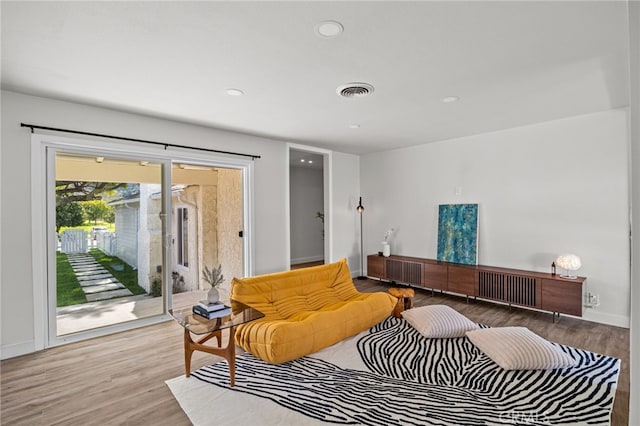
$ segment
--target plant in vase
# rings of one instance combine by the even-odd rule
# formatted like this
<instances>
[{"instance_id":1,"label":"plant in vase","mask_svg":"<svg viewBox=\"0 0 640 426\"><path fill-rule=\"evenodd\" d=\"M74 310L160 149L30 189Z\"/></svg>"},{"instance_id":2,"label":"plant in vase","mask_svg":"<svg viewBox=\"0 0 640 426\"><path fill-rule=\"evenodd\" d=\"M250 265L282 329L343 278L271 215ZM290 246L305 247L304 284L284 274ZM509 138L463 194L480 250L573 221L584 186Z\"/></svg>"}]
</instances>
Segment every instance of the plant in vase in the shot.
<instances>
[{"instance_id":1,"label":"plant in vase","mask_svg":"<svg viewBox=\"0 0 640 426\"><path fill-rule=\"evenodd\" d=\"M394 231L394 228L389 228L391 229L387 230L384 236L384 241L382 242L383 250L383 256L388 257L390 256L390 247L389 240L392 235Z\"/></svg>"},{"instance_id":2,"label":"plant in vase","mask_svg":"<svg viewBox=\"0 0 640 426\"><path fill-rule=\"evenodd\" d=\"M221 264L216 269L215 267L210 270L206 265L203 271L203 279L211 285L211 288L208 293L207 298L210 303L216 303L219 299L219 294L217 288L217 286L224 282L224 277L221 269Z\"/></svg>"}]
</instances>

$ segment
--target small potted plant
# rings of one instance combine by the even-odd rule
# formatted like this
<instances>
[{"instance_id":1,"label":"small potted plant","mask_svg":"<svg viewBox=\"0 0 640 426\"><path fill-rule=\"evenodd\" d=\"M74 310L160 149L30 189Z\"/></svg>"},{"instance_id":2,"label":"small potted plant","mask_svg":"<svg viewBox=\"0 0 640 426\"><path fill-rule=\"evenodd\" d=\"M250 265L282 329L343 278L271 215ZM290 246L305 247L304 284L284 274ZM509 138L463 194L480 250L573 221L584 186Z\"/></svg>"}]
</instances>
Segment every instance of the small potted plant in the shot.
<instances>
[{"instance_id":1,"label":"small potted plant","mask_svg":"<svg viewBox=\"0 0 640 426\"><path fill-rule=\"evenodd\" d=\"M211 288L208 293L207 298L210 303L216 303L219 299L219 294L217 288L217 286L224 282L224 277L221 270L221 265L217 265L219 267L210 269L205 266L203 273L203 279L211 285Z\"/></svg>"}]
</instances>

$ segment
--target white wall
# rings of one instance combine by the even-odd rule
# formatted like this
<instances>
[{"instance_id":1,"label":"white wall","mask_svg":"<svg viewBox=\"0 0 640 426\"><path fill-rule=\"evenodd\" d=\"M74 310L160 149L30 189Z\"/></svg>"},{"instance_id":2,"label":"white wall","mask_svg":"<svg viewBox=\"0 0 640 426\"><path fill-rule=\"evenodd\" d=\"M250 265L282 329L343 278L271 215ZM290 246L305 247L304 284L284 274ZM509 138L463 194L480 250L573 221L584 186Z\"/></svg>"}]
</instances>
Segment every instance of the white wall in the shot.
<instances>
[{"instance_id":1,"label":"white wall","mask_svg":"<svg viewBox=\"0 0 640 426\"><path fill-rule=\"evenodd\" d=\"M1 203L2 261L0 277L1 301L1 339L2 357L33 351L34 328L33 319L33 288L31 266L31 213L30 130L19 126L21 122L45 126L59 127L195 146L262 155L261 159L255 160L254 177L254 222L255 252L254 273L258 274L288 269L286 230L286 195L285 186L288 164L286 160L286 144L282 142L133 114L2 91L1 95L2 115Z\"/></svg>"},{"instance_id":2,"label":"white wall","mask_svg":"<svg viewBox=\"0 0 640 426\"><path fill-rule=\"evenodd\" d=\"M568 252L578 254L584 262L579 274L587 277L586 290L600 294L601 306L585 310L584 319L629 327L629 286L628 157L627 110L616 110L402 149L361 156L363 199L366 203L365 244L367 253L377 252L386 230L391 227L398 229L391 241L391 253L436 259L438 205L449 203L479 203L479 264L548 272L557 254ZM462 193L456 196L457 186Z\"/></svg>"},{"instance_id":3,"label":"white wall","mask_svg":"<svg viewBox=\"0 0 640 426\"><path fill-rule=\"evenodd\" d=\"M306 167L290 167L290 208L291 260L292 264L324 260L324 242L322 233L323 227L321 220L316 217L316 212L324 212L323 170L314 169Z\"/></svg>"},{"instance_id":4,"label":"white wall","mask_svg":"<svg viewBox=\"0 0 640 426\"><path fill-rule=\"evenodd\" d=\"M360 194L360 157L348 154L332 152L331 180L330 184L332 191L330 228L332 232L330 254L330 261L336 261L346 257L353 277L360 275L359 224L359 218L356 208Z\"/></svg>"}]
</instances>

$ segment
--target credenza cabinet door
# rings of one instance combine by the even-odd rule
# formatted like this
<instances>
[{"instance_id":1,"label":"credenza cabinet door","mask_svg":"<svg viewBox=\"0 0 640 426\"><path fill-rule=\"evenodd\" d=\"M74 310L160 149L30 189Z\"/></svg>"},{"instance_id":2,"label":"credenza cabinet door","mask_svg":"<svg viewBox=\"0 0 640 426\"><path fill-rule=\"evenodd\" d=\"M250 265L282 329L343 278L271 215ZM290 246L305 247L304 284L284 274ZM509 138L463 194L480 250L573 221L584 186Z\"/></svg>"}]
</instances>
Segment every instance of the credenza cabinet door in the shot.
<instances>
[{"instance_id":1,"label":"credenza cabinet door","mask_svg":"<svg viewBox=\"0 0 640 426\"><path fill-rule=\"evenodd\" d=\"M383 279L385 278L384 257L376 255L369 255L367 258L367 276Z\"/></svg>"},{"instance_id":2,"label":"credenza cabinet door","mask_svg":"<svg viewBox=\"0 0 640 426\"><path fill-rule=\"evenodd\" d=\"M400 260L396 260L387 258L385 258L385 279L390 281L403 282L403 276L404 262Z\"/></svg>"},{"instance_id":3,"label":"credenza cabinet door","mask_svg":"<svg viewBox=\"0 0 640 426\"><path fill-rule=\"evenodd\" d=\"M476 286L477 288L476 279L477 273L475 269L458 266L448 265L448 291L463 294L469 296L476 296Z\"/></svg>"},{"instance_id":4,"label":"credenza cabinet door","mask_svg":"<svg viewBox=\"0 0 640 426\"><path fill-rule=\"evenodd\" d=\"M447 281L448 283L448 269L446 264L430 263L423 263L424 270L423 277L424 287L446 291L448 288Z\"/></svg>"},{"instance_id":5,"label":"credenza cabinet door","mask_svg":"<svg viewBox=\"0 0 640 426\"><path fill-rule=\"evenodd\" d=\"M401 281L404 283L419 286L423 286L423 264L416 262L403 262L403 276Z\"/></svg>"},{"instance_id":6,"label":"credenza cabinet door","mask_svg":"<svg viewBox=\"0 0 640 426\"><path fill-rule=\"evenodd\" d=\"M578 316L582 316L582 283L577 281L565 280L556 280L542 279L542 309L544 310Z\"/></svg>"},{"instance_id":7,"label":"credenza cabinet door","mask_svg":"<svg viewBox=\"0 0 640 426\"><path fill-rule=\"evenodd\" d=\"M385 258L385 279L391 281L406 284L422 286L422 263Z\"/></svg>"}]
</instances>

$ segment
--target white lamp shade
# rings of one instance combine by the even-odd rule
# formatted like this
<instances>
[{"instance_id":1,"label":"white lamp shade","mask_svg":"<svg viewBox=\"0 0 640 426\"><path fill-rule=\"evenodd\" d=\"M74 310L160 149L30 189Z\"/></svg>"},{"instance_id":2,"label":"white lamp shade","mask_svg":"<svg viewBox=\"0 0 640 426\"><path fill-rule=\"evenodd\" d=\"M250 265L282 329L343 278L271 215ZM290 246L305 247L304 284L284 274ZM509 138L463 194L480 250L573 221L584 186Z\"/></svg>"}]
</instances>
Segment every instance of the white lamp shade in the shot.
<instances>
[{"instance_id":1,"label":"white lamp shade","mask_svg":"<svg viewBox=\"0 0 640 426\"><path fill-rule=\"evenodd\" d=\"M556 260L556 265L561 268L565 269L569 271L573 271L578 270L582 266L581 259L577 255L571 254L561 254Z\"/></svg>"}]
</instances>

